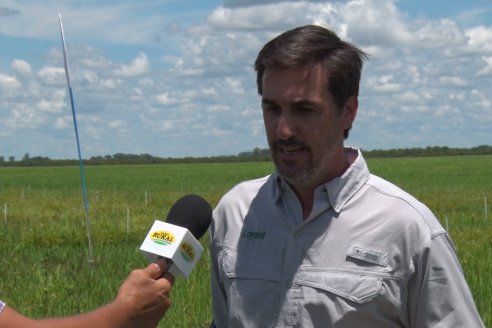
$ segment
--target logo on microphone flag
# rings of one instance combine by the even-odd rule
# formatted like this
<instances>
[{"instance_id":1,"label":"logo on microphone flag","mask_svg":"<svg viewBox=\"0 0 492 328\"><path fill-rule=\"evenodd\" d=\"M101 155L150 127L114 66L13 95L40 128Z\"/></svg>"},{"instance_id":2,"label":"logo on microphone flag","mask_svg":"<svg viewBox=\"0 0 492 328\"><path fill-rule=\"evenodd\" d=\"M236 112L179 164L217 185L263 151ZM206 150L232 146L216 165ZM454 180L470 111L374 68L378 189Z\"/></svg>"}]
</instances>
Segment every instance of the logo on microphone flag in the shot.
<instances>
[{"instance_id":1,"label":"logo on microphone flag","mask_svg":"<svg viewBox=\"0 0 492 328\"><path fill-rule=\"evenodd\" d=\"M195 257L195 251L192 245L189 243L185 241L181 246L181 254L186 261L190 263L191 263L194 261Z\"/></svg>"},{"instance_id":2,"label":"logo on microphone flag","mask_svg":"<svg viewBox=\"0 0 492 328\"><path fill-rule=\"evenodd\" d=\"M156 231L152 231L149 235L152 240L156 243L160 245L168 245L172 244L175 240L174 236L171 232L162 230L158 230Z\"/></svg>"}]
</instances>

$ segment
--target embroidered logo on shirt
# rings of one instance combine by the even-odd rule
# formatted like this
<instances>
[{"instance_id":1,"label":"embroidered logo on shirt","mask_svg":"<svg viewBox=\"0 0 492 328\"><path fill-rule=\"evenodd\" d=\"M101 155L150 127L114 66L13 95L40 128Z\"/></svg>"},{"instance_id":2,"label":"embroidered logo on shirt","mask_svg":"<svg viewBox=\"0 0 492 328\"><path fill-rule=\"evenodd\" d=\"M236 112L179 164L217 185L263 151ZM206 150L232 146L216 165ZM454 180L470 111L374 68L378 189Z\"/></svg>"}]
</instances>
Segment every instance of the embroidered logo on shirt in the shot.
<instances>
[{"instance_id":1,"label":"embroidered logo on shirt","mask_svg":"<svg viewBox=\"0 0 492 328\"><path fill-rule=\"evenodd\" d=\"M348 256L369 262L373 263L378 265L385 266L387 265L388 255L380 252L364 249L360 247L356 246L353 246L346 255Z\"/></svg>"},{"instance_id":2,"label":"embroidered logo on shirt","mask_svg":"<svg viewBox=\"0 0 492 328\"><path fill-rule=\"evenodd\" d=\"M242 234L241 233L241 237L245 238L249 240L264 240L266 233L266 231L254 231L244 230Z\"/></svg>"}]
</instances>

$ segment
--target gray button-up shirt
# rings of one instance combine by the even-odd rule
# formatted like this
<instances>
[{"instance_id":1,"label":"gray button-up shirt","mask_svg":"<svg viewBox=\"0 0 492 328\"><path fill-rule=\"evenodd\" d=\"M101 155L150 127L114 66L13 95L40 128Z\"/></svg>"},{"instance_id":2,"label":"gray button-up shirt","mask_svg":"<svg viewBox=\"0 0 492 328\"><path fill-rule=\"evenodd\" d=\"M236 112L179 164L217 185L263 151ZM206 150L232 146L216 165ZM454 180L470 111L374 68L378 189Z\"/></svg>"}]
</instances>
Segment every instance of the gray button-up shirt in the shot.
<instances>
[{"instance_id":1,"label":"gray button-up shirt","mask_svg":"<svg viewBox=\"0 0 492 328\"><path fill-rule=\"evenodd\" d=\"M303 221L301 205L292 189L275 173L267 177L241 183L225 194L215 210L211 231L212 286L214 320L217 327L376 327L380 328L401 327L483 327L451 242L445 231L427 207L394 185L369 173L360 151L356 160L343 175L319 187L315 192L315 202L309 218Z\"/></svg>"}]
</instances>

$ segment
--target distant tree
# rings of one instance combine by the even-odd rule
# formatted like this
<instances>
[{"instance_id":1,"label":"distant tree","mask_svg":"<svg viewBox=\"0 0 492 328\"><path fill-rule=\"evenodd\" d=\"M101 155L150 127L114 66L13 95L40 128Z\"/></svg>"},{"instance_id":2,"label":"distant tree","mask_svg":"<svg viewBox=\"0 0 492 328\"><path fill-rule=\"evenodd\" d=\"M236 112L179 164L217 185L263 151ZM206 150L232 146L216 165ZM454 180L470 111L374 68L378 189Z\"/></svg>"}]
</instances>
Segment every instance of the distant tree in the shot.
<instances>
[{"instance_id":1,"label":"distant tree","mask_svg":"<svg viewBox=\"0 0 492 328\"><path fill-rule=\"evenodd\" d=\"M15 156L9 156L9 162L15 162Z\"/></svg>"},{"instance_id":2,"label":"distant tree","mask_svg":"<svg viewBox=\"0 0 492 328\"><path fill-rule=\"evenodd\" d=\"M5 160L4 156L0 156L0 163L6 162L5 161Z\"/></svg>"},{"instance_id":3,"label":"distant tree","mask_svg":"<svg viewBox=\"0 0 492 328\"><path fill-rule=\"evenodd\" d=\"M29 153L25 153L22 159L22 161L29 161L30 158Z\"/></svg>"}]
</instances>

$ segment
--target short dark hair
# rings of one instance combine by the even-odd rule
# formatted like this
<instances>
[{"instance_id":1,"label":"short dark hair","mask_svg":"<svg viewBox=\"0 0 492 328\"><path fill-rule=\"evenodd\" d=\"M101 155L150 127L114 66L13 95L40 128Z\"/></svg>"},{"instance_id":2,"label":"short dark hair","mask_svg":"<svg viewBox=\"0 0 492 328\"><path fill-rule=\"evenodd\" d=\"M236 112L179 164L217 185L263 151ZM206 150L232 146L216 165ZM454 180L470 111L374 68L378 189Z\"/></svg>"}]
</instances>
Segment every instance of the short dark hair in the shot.
<instances>
[{"instance_id":1,"label":"short dark hair","mask_svg":"<svg viewBox=\"0 0 492 328\"><path fill-rule=\"evenodd\" d=\"M361 73L364 61L368 55L350 43L343 41L332 30L316 25L307 25L284 32L266 43L259 53L253 65L257 73L257 85L258 93L262 96L262 78L266 69L285 69L305 67L313 67L320 64L327 68L328 75L328 84L329 90L341 114L346 101L352 96L358 96ZM347 131L345 137L349 136Z\"/></svg>"}]
</instances>

